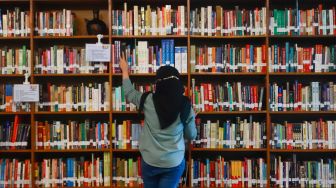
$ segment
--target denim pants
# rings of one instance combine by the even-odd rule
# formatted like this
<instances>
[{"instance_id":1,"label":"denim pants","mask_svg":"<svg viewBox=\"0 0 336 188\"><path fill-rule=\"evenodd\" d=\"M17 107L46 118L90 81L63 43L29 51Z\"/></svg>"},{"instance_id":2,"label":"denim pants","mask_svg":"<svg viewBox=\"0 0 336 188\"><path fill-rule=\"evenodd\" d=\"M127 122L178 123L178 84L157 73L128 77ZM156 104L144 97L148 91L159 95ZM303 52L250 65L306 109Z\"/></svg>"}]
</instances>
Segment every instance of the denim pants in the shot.
<instances>
[{"instance_id":1,"label":"denim pants","mask_svg":"<svg viewBox=\"0 0 336 188\"><path fill-rule=\"evenodd\" d=\"M185 166L185 158L178 166L170 168L165 168L155 167L148 164L142 159L141 162L142 172L142 176L144 183L144 188L175 188L177 187L182 174L184 172Z\"/></svg>"}]
</instances>

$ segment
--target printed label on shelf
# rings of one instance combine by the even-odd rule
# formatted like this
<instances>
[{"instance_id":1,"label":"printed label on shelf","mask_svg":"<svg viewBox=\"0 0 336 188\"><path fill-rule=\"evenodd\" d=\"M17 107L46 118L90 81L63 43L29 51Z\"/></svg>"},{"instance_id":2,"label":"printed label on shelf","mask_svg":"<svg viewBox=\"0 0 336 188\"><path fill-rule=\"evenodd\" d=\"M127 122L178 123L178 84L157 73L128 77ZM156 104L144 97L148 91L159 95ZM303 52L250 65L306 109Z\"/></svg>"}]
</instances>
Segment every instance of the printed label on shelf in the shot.
<instances>
[{"instance_id":1,"label":"printed label on shelf","mask_svg":"<svg viewBox=\"0 0 336 188\"><path fill-rule=\"evenodd\" d=\"M86 44L85 47L85 53L86 61L94 61L105 62L109 62L111 58L110 49L111 48L110 44Z\"/></svg>"},{"instance_id":2,"label":"printed label on shelf","mask_svg":"<svg viewBox=\"0 0 336 188\"><path fill-rule=\"evenodd\" d=\"M39 85L37 84L14 84L14 102L38 102L39 100Z\"/></svg>"}]
</instances>

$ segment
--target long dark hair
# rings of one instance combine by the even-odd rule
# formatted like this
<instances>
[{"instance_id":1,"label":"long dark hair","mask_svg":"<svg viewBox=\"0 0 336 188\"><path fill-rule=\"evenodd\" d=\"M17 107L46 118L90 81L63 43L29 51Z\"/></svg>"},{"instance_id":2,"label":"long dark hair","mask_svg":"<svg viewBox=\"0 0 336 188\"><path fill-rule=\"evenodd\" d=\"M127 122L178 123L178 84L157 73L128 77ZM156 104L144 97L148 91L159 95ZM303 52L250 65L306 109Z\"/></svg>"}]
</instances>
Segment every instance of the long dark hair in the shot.
<instances>
[{"instance_id":1,"label":"long dark hair","mask_svg":"<svg viewBox=\"0 0 336 188\"><path fill-rule=\"evenodd\" d=\"M185 104L190 103L188 98L183 95L184 91L183 85L180 79L180 75L178 71L174 67L168 66L162 66L157 70L156 77L156 90L153 96L154 105L160 122L161 129L164 129L168 127L175 121L176 121L177 117L183 110L187 105Z\"/></svg>"}]
</instances>

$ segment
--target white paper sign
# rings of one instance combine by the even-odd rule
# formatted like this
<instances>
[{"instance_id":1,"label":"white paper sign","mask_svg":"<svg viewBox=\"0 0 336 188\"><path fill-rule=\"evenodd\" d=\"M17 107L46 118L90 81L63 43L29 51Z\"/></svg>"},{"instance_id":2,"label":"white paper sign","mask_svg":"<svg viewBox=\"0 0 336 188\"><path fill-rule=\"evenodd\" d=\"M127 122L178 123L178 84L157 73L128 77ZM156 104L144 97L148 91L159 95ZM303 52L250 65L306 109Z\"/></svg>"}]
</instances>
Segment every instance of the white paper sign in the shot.
<instances>
[{"instance_id":1,"label":"white paper sign","mask_svg":"<svg viewBox=\"0 0 336 188\"><path fill-rule=\"evenodd\" d=\"M110 62L111 57L110 44L87 44L85 45L86 57L86 61L90 61L105 62Z\"/></svg>"},{"instance_id":2,"label":"white paper sign","mask_svg":"<svg viewBox=\"0 0 336 188\"><path fill-rule=\"evenodd\" d=\"M38 102L39 100L39 85L37 84L14 84L14 102Z\"/></svg>"}]
</instances>

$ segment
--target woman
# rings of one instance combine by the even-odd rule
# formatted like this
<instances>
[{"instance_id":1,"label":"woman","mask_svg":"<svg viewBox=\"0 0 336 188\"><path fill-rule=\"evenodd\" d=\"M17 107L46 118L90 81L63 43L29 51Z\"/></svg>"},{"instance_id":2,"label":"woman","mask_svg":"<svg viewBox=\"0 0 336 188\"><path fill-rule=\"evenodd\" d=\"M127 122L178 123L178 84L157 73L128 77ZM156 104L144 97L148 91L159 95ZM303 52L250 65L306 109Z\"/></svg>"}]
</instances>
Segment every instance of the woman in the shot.
<instances>
[{"instance_id":1,"label":"woman","mask_svg":"<svg viewBox=\"0 0 336 188\"><path fill-rule=\"evenodd\" d=\"M139 147L142 157L141 165L142 169L142 176L145 188L177 188L181 176L185 168L185 161L184 157L185 149L184 138L191 140L196 137L195 116L194 112L191 107L190 102L187 97L183 96L184 89L178 72L175 68L168 66L163 66L158 69L156 76L156 91L148 95L145 100L143 107L145 124L140 136ZM123 85L124 92L127 100L135 105L139 108L142 93L134 89L129 78L128 71L128 66L125 60L124 53L120 61L120 67L122 71ZM185 118L181 118L181 114L186 114ZM180 119L185 119L184 123Z\"/></svg>"}]
</instances>

